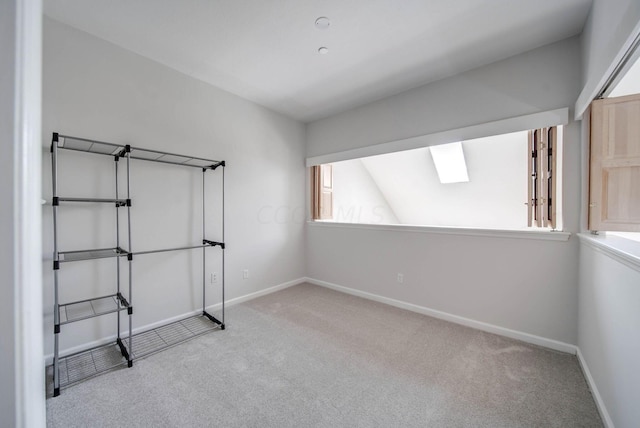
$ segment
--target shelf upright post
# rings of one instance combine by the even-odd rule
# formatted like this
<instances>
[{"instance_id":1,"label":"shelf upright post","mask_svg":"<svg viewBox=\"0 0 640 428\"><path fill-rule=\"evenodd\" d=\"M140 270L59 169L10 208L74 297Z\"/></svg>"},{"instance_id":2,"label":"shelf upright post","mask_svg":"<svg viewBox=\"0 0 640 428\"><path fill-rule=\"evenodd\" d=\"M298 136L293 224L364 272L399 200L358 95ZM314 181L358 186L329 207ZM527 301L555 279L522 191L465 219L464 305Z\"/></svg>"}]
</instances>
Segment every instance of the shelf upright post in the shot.
<instances>
[{"instance_id":1,"label":"shelf upright post","mask_svg":"<svg viewBox=\"0 0 640 428\"><path fill-rule=\"evenodd\" d=\"M129 305L128 312L129 322L128 347L129 351L128 360L128 367L132 367L133 363L132 331L132 315L133 311L132 282L132 265L133 255L131 235L131 206L130 199L131 201L130 188L130 159L131 149L128 144L125 149L126 155L126 168L127 190L127 200L128 242L128 269L129 281L128 285L129 289L128 295L129 299Z\"/></svg>"},{"instance_id":2,"label":"shelf upright post","mask_svg":"<svg viewBox=\"0 0 640 428\"><path fill-rule=\"evenodd\" d=\"M58 206L57 185L57 159L58 133L53 133L51 148L52 158L52 197L53 219L53 258L54 280L54 347L53 370L54 396L60 395L59 360L59 336L60 330L59 307L59 299L58 286L59 280L58 276L59 264L59 257L57 241L57 210Z\"/></svg>"},{"instance_id":3,"label":"shelf upright post","mask_svg":"<svg viewBox=\"0 0 640 428\"><path fill-rule=\"evenodd\" d=\"M202 300L203 298L202 306L203 316L206 309L206 296L205 292L206 286L206 248L207 247L203 246L202 251ZM203 244L206 239L205 218L205 180L206 168L203 168L202 171L202 236Z\"/></svg>"},{"instance_id":4,"label":"shelf upright post","mask_svg":"<svg viewBox=\"0 0 640 428\"><path fill-rule=\"evenodd\" d=\"M225 330L225 250L226 246L225 235L225 169L226 165L223 161L222 166L222 219L222 243L224 244L222 247L222 273L221 277L222 283L222 303L222 322L221 329Z\"/></svg>"},{"instance_id":5,"label":"shelf upright post","mask_svg":"<svg viewBox=\"0 0 640 428\"><path fill-rule=\"evenodd\" d=\"M121 298L120 266L120 257L115 257L116 261L117 285L117 293L118 297L117 304L120 305L121 303L120 296ZM115 196L116 202L119 198L118 181L118 173L119 155L114 155L115 173ZM119 219L119 211L120 213L118 202L117 201L115 207L116 211L116 248L120 248L120 235L119 228L120 224ZM117 312L117 339L120 343L121 339L121 315L119 309Z\"/></svg>"}]
</instances>

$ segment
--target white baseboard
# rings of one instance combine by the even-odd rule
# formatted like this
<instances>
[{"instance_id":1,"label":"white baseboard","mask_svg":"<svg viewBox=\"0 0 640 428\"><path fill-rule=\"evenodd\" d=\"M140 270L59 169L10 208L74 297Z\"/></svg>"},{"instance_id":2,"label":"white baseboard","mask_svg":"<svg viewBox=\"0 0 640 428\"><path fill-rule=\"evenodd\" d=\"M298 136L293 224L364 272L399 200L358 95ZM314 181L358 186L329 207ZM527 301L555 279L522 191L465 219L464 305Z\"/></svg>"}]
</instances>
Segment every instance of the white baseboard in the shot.
<instances>
[{"instance_id":1,"label":"white baseboard","mask_svg":"<svg viewBox=\"0 0 640 428\"><path fill-rule=\"evenodd\" d=\"M238 304L269 294L306 282L307 278L303 277L297 279L280 284L275 286L242 296L228 300L226 302L226 306L232 306ZM220 304L211 306L212 309L216 309L220 307Z\"/></svg>"},{"instance_id":2,"label":"white baseboard","mask_svg":"<svg viewBox=\"0 0 640 428\"><path fill-rule=\"evenodd\" d=\"M381 296L366 292L311 278L306 278L306 282L356 296L386 304L403 309L462 325L529 343L574 355L577 353L577 346L558 341L482 322L417 305Z\"/></svg>"},{"instance_id":3,"label":"white baseboard","mask_svg":"<svg viewBox=\"0 0 640 428\"><path fill-rule=\"evenodd\" d=\"M613 422L607 410L604 402L598 390L596 383L591 374L585 359L582 353L578 347L577 350L577 357L584 375L586 379L592 394L603 423L605 428L614 428Z\"/></svg>"},{"instance_id":4,"label":"white baseboard","mask_svg":"<svg viewBox=\"0 0 640 428\"><path fill-rule=\"evenodd\" d=\"M225 301L225 306L228 307L260 297L269 294L306 282L307 279L303 277L290 281L252 293ZM185 313L132 329L132 333L135 334L150 330L170 323L182 320L201 313L201 308L193 311ZM104 345L115 341L117 336L113 335L74 347L68 348L60 352L60 356L62 357L86 350ZM45 366L53 364L53 354L44 355ZM219 303L205 307L208 310L214 311L221 309L221 304Z\"/></svg>"}]
</instances>

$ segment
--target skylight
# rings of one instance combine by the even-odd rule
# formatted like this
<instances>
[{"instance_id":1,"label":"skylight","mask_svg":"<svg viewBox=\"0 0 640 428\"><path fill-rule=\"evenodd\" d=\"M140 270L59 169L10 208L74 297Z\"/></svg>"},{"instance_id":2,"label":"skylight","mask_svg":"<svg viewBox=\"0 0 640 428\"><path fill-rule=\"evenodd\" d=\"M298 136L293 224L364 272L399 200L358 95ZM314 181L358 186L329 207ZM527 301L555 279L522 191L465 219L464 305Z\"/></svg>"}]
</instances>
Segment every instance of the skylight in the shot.
<instances>
[{"instance_id":1,"label":"skylight","mask_svg":"<svg viewBox=\"0 0 640 428\"><path fill-rule=\"evenodd\" d=\"M430 147L430 151L441 183L444 184L465 182L469 181L468 173L461 142L439 145Z\"/></svg>"}]
</instances>

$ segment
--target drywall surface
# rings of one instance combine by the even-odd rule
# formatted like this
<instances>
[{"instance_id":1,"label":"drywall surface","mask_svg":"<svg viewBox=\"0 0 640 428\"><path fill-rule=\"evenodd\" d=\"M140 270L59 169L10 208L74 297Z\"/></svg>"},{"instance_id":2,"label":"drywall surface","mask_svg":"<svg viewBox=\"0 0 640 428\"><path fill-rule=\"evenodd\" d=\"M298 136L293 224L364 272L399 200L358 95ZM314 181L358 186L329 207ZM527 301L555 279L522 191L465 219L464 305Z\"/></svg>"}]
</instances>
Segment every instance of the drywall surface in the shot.
<instances>
[{"instance_id":1,"label":"drywall surface","mask_svg":"<svg viewBox=\"0 0 640 428\"><path fill-rule=\"evenodd\" d=\"M360 159L332 163L333 179L333 217L332 221L348 223L397 224L398 220L378 186Z\"/></svg>"},{"instance_id":2,"label":"drywall surface","mask_svg":"<svg viewBox=\"0 0 640 428\"><path fill-rule=\"evenodd\" d=\"M614 63L615 59L637 26L640 22L640 2L633 0L594 0L593 5L582 34L582 58L583 68L582 81L584 93L593 96L607 77L607 71ZM591 99L584 99L588 103Z\"/></svg>"},{"instance_id":3,"label":"drywall surface","mask_svg":"<svg viewBox=\"0 0 640 428\"><path fill-rule=\"evenodd\" d=\"M615 427L629 427L636 426L640 417L640 358L640 342L637 335L640 329L640 272L622 264L589 245L581 242L580 251L579 334L578 344L610 417Z\"/></svg>"},{"instance_id":4,"label":"drywall surface","mask_svg":"<svg viewBox=\"0 0 640 428\"><path fill-rule=\"evenodd\" d=\"M575 345L577 338L576 322L577 314L577 255L575 238L564 242L469 236L431 234L427 232L378 230L321 225L309 225L308 230L308 276L315 279L471 319ZM403 274L403 284L397 282L397 274Z\"/></svg>"},{"instance_id":5,"label":"drywall surface","mask_svg":"<svg viewBox=\"0 0 640 428\"><path fill-rule=\"evenodd\" d=\"M0 86L0 130L4 137L1 144L3 154L0 158L0 198L4 202L0 204L0 249L0 270L3 274L3 299L6 307L0 313L0 323L3 327L0 336L0 394L0 412L3 416L3 422L12 427L16 424L15 405L15 374L16 364L15 335L20 334L14 323L15 307L15 288L14 265L15 261L14 215L14 157L15 149L13 145L16 131L14 127L15 77L15 23L15 1L0 2L0 51L3 60L0 64L1 73Z\"/></svg>"},{"instance_id":6,"label":"drywall surface","mask_svg":"<svg viewBox=\"0 0 640 428\"><path fill-rule=\"evenodd\" d=\"M527 132L520 132L462 142L469 182L442 184L439 179L430 149L424 148L363 158L363 162L397 216L400 224L469 227L502 229L519 229L527 227L527 208L524 204L527 199ZM335 180L334 187L338 187L341 183Z\"/></svg>"},{"instance_id":7,"label":"drywall surface","mask_svg":"<svg viewBox=\"0 0 640 428\"><path fill-rule=\"evenodd\" d=\"M640 94L640 60L636 60L632 67L628 70L622 79L618 83L608 97L617 97L636 94Z\"/></svg>"},{"instance_id":8,"label":"drywall surface","mask_svg":"<svg viewBox=\"0 0 640 428\"><path fill-rule=\"evenodd\" d=\"M50 19L44 19L44 41L43 150L47 160L52 132L226 161L225 184L226 300L245 295L304 276L304 224L305 208L304 127L300 123ZM138 251L198 244L202 238L202 170L131 160L131 196L132 250ZM200 307L202 292L202 250L136 256L132 264L133 284L134 328L189 312ZM65 204L59 208L59 246L61 251L114 246L115 208ZM81 197L113 197L115 189L113 178L114 163L111 158L60 150L59 195ZM64 263L60 270L60 301L65 302L108 293L115 285L115 260ZM50 202L44 208L44 246L46 331L52 331L52 269L51 171L48 163L43 173L45 198ZM61 350L116 333L113 314L101 318L62 326ZM207 239L222 241L220 184L222 168L205 175L207 199ZM206 269L207 305L220 302L221 250L217 247L206 250L210 256ZM127 247L126 211L121 209L121 245ZM124 197L125 160L120 160L120 196ZM122 280L126 286L127 262L121 262ZM46 335L46 352L51 353L52 335ZM210 284L212 272L218 272L218 283ZM243 279L243 269L249 269L249 278Z\"/></svg>"},{"instance_id":9,"label":"drywall surface","mask_svg":"<svg viewBox=\"0 0 640 428\"><path fill-rule=\"evenodd\" d=\"M574 236L567 242L475 236L443 235L424 232L364 229L309 225L307 240L307 275L312 278L492 324L572 344L577 344L578 288L578 244ZM573 38L450 78L332 117L308 125L307 156L317 156L410 137L569 106L574 103L580 89L580 47L578 39ZM580 129L578 123L571 123L564 130L563 177L563 215L565 232L579 231L580 183ZM397 284L397 273L404 274L404 284Z\"/></svg>"},{"instance_id":10,"label":"drywall surface","mask_svg":"<svg viewBox=\"0 0 640 428\"><path fill-rule=\"evenodd\" d=\"M321 120L307 124L307 157L317 156L424 135L565 107L573 106L580 88L580 83L576 76L580 76L580 47L578 38L573 38L541 48L452 77L445 79Z\"/></svg>"}]
</instances>

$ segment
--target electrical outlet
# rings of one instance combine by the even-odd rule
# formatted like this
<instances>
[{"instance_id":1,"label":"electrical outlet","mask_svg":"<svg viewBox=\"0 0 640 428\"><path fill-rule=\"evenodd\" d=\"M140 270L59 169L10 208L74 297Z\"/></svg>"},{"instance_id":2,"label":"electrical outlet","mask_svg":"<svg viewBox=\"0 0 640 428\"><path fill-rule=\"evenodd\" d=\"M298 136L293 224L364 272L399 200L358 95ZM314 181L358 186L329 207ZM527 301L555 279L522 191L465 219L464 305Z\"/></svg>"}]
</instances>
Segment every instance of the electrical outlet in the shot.
<instances>
[{"instance_id":1,"label":"electrical outlet","mask_svg":"<svg viewBox=\"0 0 640 428\"><path fill-rule=\"evenodd\" d=\"M217 272L213 272L211 275L211 282L212 284L217 283L218 279L218 275Z\"/></svg>"},{"instance_id":2,"label":"electrical outlet","mask_svg":"<svg viewBox=\"0 0 640 428\"><path fill-rule=\"evenodd\" d=\"M248 269L244 269L242 272L243 279L248 279L249 277L249 271Z\"/></svg>"},{"instance_id":3,"label":"electrical outlet","mask_svg":"<svg viewBox=\"0 0 640 428\"><path fill-rule=\"evenodd\" d=\"M402 273L398 273L397 276L397 282L400 284L402 284L404 280L404 275Z\"/></svg>"}]
</instances>

